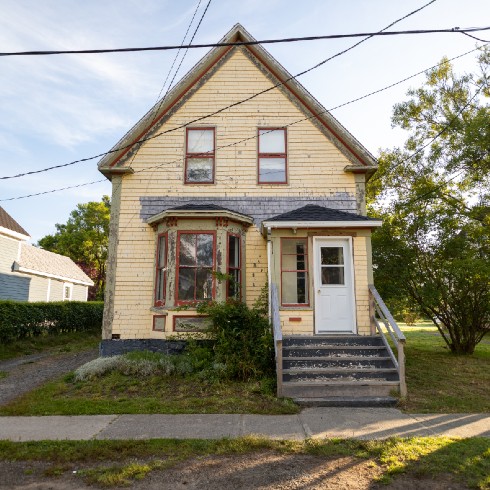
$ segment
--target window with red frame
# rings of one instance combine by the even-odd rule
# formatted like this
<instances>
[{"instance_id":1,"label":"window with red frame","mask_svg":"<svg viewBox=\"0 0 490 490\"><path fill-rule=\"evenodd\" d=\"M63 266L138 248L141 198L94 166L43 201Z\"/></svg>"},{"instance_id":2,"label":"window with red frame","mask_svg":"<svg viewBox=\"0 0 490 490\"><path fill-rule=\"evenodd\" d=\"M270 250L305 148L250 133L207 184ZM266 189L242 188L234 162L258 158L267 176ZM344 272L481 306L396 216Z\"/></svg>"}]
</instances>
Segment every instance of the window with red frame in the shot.
<instances>
[{"instance_id":1,"label":"window with red frame","mask_svg":"<svg viewBox=\"0 0 490 490\"><path fill-rule=\"evenodd\" d=\"M307 238L282 238L281 243L281 305L309 305L308 275L308 259Z\"/></svg>"},{"instance_id":2,"label":"window with red frame","mask_svg":"<svg viewBox=\"0 0 490 490\"><path fill-rule=\"evenodd\" d=\"M282 128L258 128L258 184L276 183L278 184L287 183L287 136L286 129Z\"/></svg>"},{"instance_id":3,"label":"window with red frame","mask_svg":"<svg viewBox=\"0 0 490 490\"><path fill-rule=\"evenodd\" d=\"M227 282L227 297L239 300L241 297L241 249L240 236L231 234L228 234L228 268L227 272L230 278Z\"/></svg>"},{"instance_id":4,"label":"window with red frame","mask_svg":"<svg viewBox=\"0 0 490 490\"><path fill-rule=\"evenodd\" d=\"M177 302L189 302L205 300L210 300L214 297L213 270L215 270L215 237L213 233L200 233L178 232L178 258L177 269L178 273L177 288Z\"/></svg>"},{"instance_id":5,"label":"window with red frame","mask_svg":"<svg viewBox=\"0 0 490 490\"><path fill-rule=\"evenodd\" d=\"M155 306L161 306L165 304L166 286L166 277L167 255L166 251L167 249L167 234L162 234L158 236L157 248L155 286L155 300L154 302Z\"/></svg>"},{"instance_id":6,"label":"window with red frame","mask_svg":"<svg viewBox=\"0 0 490 490\"><path fill-rule=\"evenodd\" d=\"M185 177L185 183L214 183L215 148L215 132L214 128L186 128L186 154Z\"/></svg>"}]
</instances>

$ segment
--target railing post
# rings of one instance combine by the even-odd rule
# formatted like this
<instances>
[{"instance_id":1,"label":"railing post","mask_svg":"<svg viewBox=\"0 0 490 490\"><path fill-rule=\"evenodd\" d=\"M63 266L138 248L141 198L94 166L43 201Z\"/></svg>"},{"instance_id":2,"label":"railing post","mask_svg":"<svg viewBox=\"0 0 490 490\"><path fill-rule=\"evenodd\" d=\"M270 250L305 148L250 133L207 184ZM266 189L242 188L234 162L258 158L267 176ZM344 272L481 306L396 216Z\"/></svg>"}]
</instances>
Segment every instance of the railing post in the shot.
<instances>
[{"instance_id":1,"label":"railing post","mask_svg":"<svg viewBox=\"0 0 490 490\"><path fill-rule=\"evenodd\" d=\"M405 341L400 340L397 345L398 353L398 364L400 383L400 396L404 399L407 395L407 389L405 373L405 358L404 347Z\"/></svg>"},{"instance_id":2,"label":"railing post","mask_svg":"<svg viewBox=\"0 0 490 490\"><path fill-rule=\"evenodd\" d=\"M370 328L370 334L375 336L376 332L376 328L374 320L375 316L375 301L374 296L371 290L369 290L369 308Z\"/></svg>"},{"instance_id":3,"label":"railing post","mask_svg":"<svg viewBox=\"0 0 490 490\"><path fill-rule=\"evenodd\" d=\"M277 388L277 397L279 398L283 396L283 376L282 372L283 362L283 357L282 340L278 340L276 343L277 348L276 361Z\"/></svg>"}]
</instances>

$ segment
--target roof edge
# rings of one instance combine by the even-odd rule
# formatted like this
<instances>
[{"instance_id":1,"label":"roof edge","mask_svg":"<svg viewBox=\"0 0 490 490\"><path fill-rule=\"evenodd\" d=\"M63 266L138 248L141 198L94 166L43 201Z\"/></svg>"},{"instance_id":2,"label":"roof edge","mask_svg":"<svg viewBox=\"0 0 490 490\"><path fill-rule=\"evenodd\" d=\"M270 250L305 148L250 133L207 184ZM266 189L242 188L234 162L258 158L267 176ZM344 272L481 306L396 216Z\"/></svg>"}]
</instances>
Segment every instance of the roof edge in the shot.
<instances>
[{"instance_id":1,"label":"roof edge","mask_svg":"<svg viewBox=\"0 0 490 490\"><path fill-rule=\"evenodd\" d=\"M36 275L44 277L57 279L75 284L90 286L94 285L93 281L89 279L89 281L84 281L77 279L67 277L36 270L34 269L30 269L22 267L16 260L13 265L13 271L23 273Z\"/></svg>"}]
</instances>

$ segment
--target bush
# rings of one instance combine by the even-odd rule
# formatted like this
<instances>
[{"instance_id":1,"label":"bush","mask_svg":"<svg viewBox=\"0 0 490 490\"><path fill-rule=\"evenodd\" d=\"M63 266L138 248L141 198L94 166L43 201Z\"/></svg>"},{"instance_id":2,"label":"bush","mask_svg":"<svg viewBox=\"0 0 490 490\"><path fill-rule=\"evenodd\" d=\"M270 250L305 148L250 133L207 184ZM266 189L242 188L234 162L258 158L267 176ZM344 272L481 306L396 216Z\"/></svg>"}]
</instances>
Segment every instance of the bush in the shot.
<instances>
[{"instance_id":1,"label":"bush","mask_svg":"<svg viewBox=\"0 0 490 490\"><path fill-rule=\"evenodd\" d=\"M271 328L268 320L264 313L263 309L259 304L250 309L245 303L233 300L222 303L214 302L199 305L198 311L209 316L211 320L209 331L210 337L214 340L213 348L215 356L214 361L217 366L226 366L224 370L220 367L216 372L223 372L227 378L243 381L262 378L274 374L274 348Z\"/></svg>"},{"instance_id":2,"label":"bush","mask_svg":"<svg viewBox=\"0 0 490 490\"><path fill-rule=\"evenodd\" d=\"M0 342L7 343L26 338L44 335L54 335L66 332L77 332L101 330L102 324L103 302L36 302L32 303L11 301L0 301Z\"/></svg>"}]
</instances>

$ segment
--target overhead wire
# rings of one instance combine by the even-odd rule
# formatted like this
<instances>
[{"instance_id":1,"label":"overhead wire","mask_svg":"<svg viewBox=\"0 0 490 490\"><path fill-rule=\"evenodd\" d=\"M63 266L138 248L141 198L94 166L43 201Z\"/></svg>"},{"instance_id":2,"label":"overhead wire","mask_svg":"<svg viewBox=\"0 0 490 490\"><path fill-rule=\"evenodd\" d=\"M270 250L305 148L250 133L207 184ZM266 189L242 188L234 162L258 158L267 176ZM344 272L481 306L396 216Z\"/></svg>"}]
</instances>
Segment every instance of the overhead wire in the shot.
<instances>
[{"instance_id":1,"label":"overhead wire","mask_svg":"<svg viewBox=\"0 0 490 490\"><path fill-rule=\"evenodd\" d=\"M373 37L373 35L372 34L349 47L331 56L311 67L293 76L288 77L284 82L280 82L272 86L244 99L212 113L205 115L185 124L159 133L150 137L144 138L123 147L116 149L88 158L78 160L65 164L41 170L45 171L63 167L77 163L94 159L132 146L135 144L152 139L167 133L187 126L193 123L207 118L220 113L230 108L244 103L287 83L292 80L324 65L329 61L346 53ZM86 185L90 185L104 181L105 179L100 180L53 190L5 199L0 199L0 202L21 199L79 187ZM391 23L378 32L382 32L403 20L419 12L438 0L432 0ZM34 171L17 176L29 175L33 173L37 173L40 171ZM152 168L147 168L137 172L149 170ZM0 179L11 178L13 177L1 177ZM306 119L318 116L314 115ZM177 161L181 161L180 157Z\"/></svg>"},{"instance_id":2,"label":"overhead wire","mask_svg":"<svg viewBox=\"0 0 490 490\"><path fill-rule=\"evenodd\" d=\"M131 143L107 151L93 156L75 160L64 164L56 165L43 169L31 171L11 176L0 176L0 180L2 180L21 177L68 166L89 161L130 148L135 145L157 138L162 135L182 129L189 125L203 120L249 101L276 88L286 85L290 81L310 72L322 66L333 59L344 54L358 46L372 37L372 35L331 56L311 67L295 75L292 75L282 82L275 83L270 87L239 101L233 103L216 111L204 115L180 125L147 137L141 138ZM438 0L432 0L419 8L407 14L401 18L393 22L382 30L380 32L390 28L397 23L418 12L435 2Z\"/></svg>"},{"instance_id":3,"label":"overhead wire","mask_svg":"<svg viewBox=\"0 0 490 490\"><path fill-rule=\"evenodd\" d=\"M489 26L481 27L465 28L455 27L440 29L415 29L417 30L363 32L344 34L338 34L272 39L259 40L216 43L190 44L183 46L178 45L125 48L88 49L74 50L38 50L6 52L0 52L0 56L6 57L23 56L43 56L52 55L85 54L122 53L133 52L156 51L166 51L183 49L194 49L239 46L249 46L261 44L269 44L286 43L353 38L361 37L411 35L451 33L463 33L476 32L490 30Z\"/></svg>"}]
</instances>

